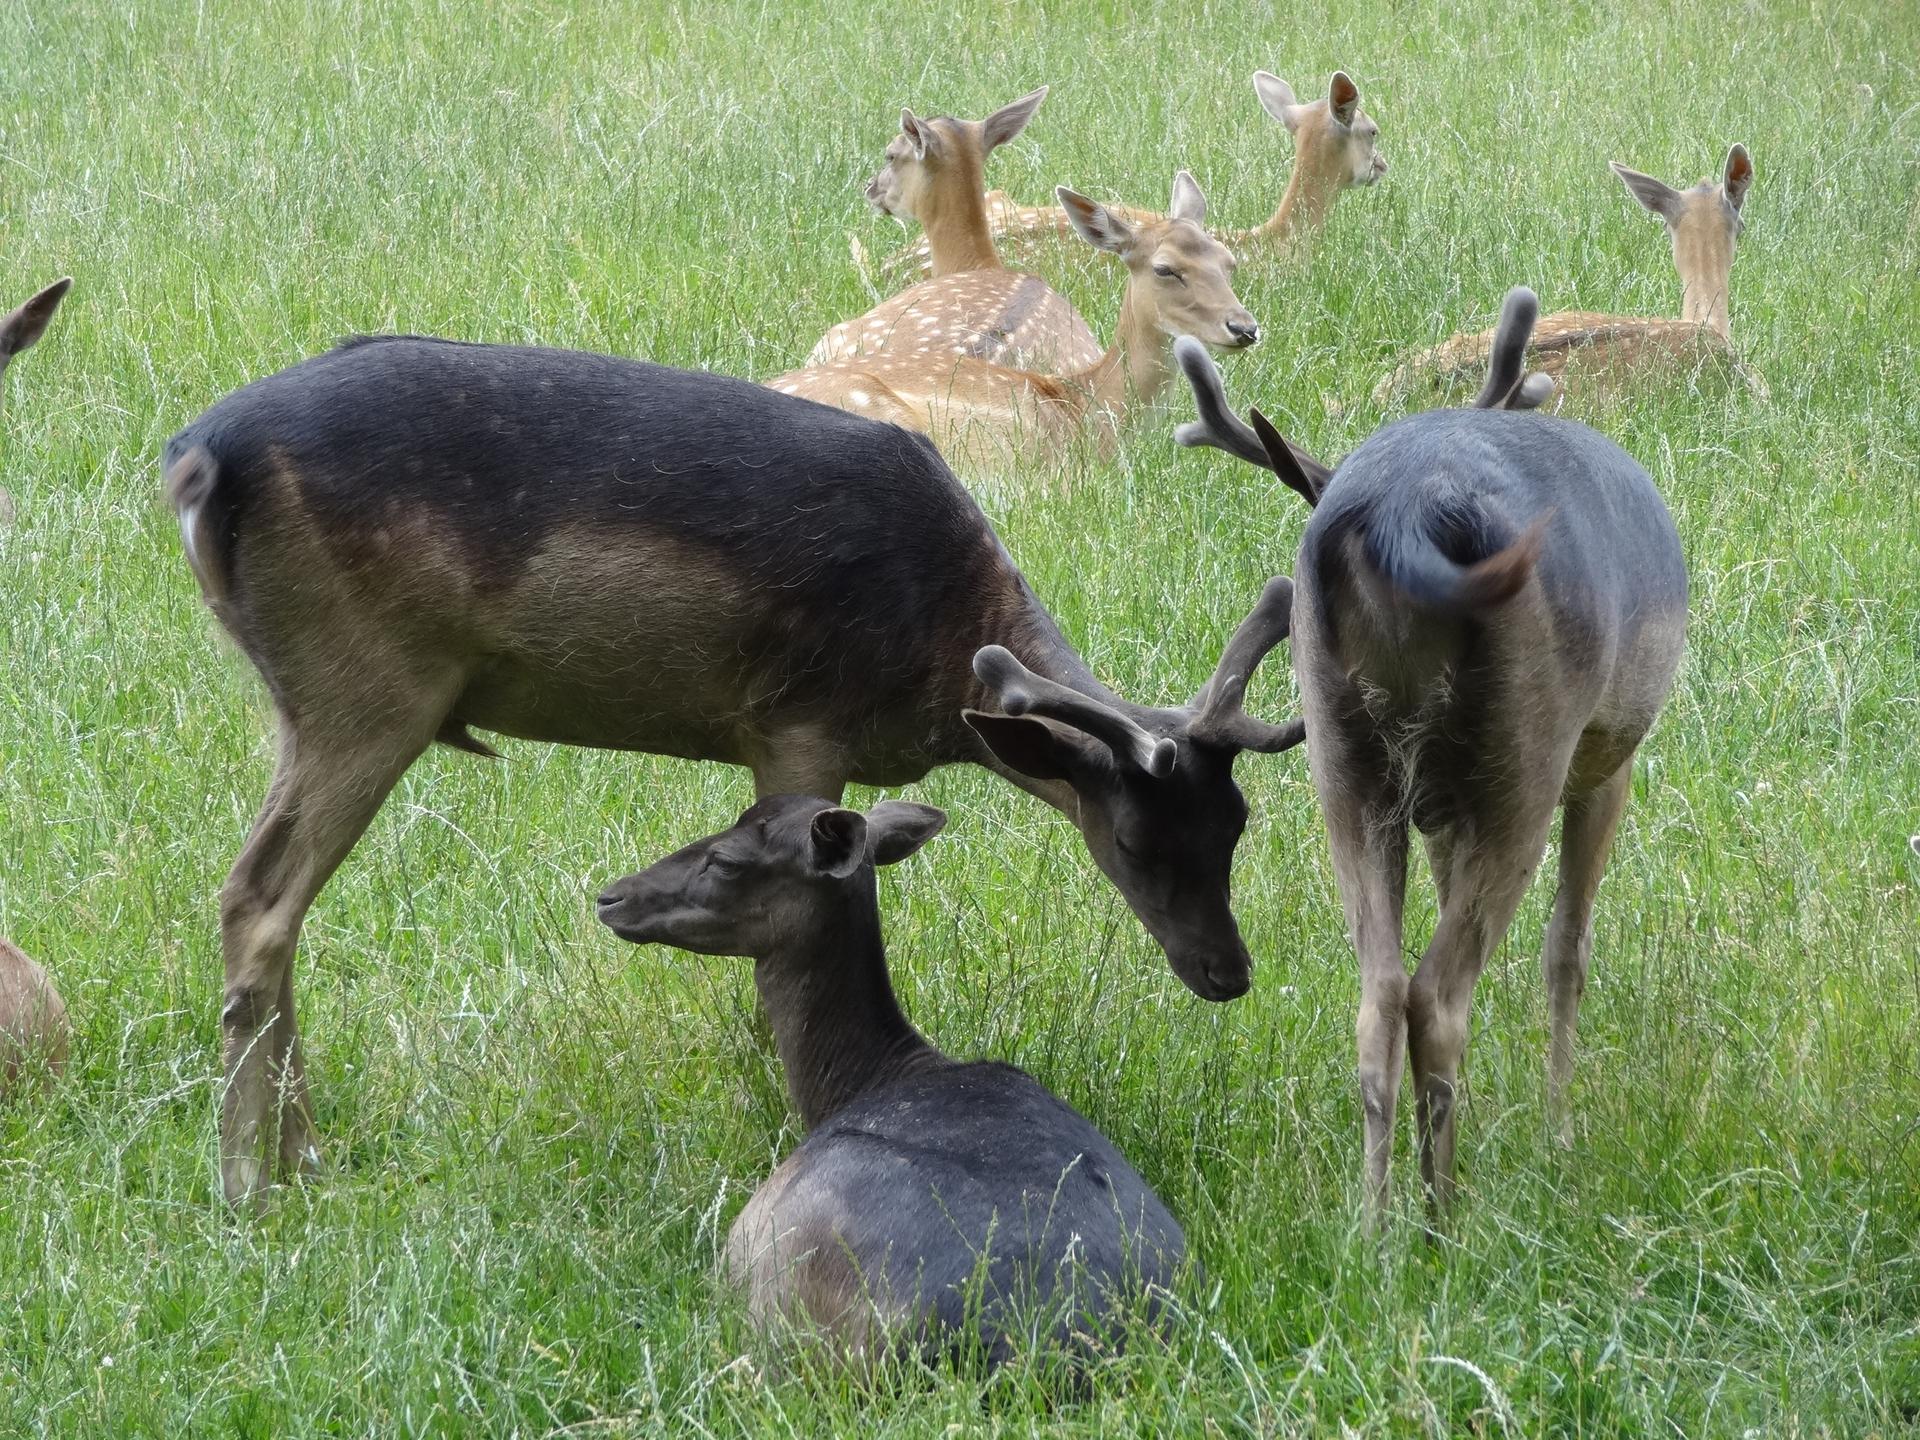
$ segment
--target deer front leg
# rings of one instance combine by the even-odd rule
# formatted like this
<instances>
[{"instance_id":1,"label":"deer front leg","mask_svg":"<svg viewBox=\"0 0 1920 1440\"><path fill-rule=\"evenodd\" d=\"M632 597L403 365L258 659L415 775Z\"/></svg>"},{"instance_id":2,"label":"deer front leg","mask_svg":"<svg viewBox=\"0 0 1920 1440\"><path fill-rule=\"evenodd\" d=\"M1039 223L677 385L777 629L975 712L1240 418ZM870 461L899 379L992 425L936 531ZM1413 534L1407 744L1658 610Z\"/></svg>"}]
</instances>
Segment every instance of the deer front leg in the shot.
<instances>
[{"instance_id":1,"label":"deer front leg","mask_svg":"<svg viewBox=\"0 0 1920 1440\"><path fill-rule=\"evenodd\" d=\"M1574 1062L1573 1049L1577 1018L1590 966L1592 906L1630 790L1631 760L1585 795L1568 797L1563 820L1559 864L1559 884L1543 947L1542 963L1549 1004L1550 1032L1547 1072L1549 1124L1561 1145L1571 1145L1572 1135L1568 1094Z\"/></svg>"}]
</instances>

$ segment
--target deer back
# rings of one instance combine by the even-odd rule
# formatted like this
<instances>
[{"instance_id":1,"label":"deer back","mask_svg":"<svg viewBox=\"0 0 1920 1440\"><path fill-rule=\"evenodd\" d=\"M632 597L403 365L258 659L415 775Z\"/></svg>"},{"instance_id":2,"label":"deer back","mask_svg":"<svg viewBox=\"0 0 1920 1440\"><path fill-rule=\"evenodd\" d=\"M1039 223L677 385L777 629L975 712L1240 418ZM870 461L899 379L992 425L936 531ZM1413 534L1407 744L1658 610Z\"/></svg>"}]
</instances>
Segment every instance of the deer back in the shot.
<instances>
[{"instance_id":1,"label":"deer back","mask_svg":"<svg viewBox=\"0 0 1920 1440\"><path fill-rule=\"evenodd\" d=\"M882 772L894 727L923 742L931 713L957 728L979 619L1020 582L984 517L924 439L737 380L579 352L386 338L355 342L233 393L176 436L166 450L176 504L193 565L216 612L260 669L283 708L322 705L343 684L382 670L394 685L451 694L451 721L531 738L752 763L751 740L777 714L844 726Z\"/></svg>"}]
</instances>

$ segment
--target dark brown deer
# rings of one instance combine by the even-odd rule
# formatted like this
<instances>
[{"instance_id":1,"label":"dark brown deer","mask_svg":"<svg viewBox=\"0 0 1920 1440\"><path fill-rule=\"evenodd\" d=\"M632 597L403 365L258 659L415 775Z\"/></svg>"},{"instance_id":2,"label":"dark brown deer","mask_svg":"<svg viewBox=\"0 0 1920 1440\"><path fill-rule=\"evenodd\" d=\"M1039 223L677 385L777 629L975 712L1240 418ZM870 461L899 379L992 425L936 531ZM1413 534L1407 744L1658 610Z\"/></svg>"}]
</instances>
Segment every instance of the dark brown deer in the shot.
<instances>
[{"instance_id":1,"label":"dark brown deer","mask_svg":"<svg viewBox=\"0 0 1920 1440\"><path fill-rule=\"evenodd\" d=\"M1116 1306L1138 1298L1152 1316L1185 1257L1184 1233L1151 1188L1094 1125L1022 1071L1004 1063L955 1061L921 1035L901 1011L890 982L874 872L923 846L945 824L942 810L906 802L883 801L864 816L820 798L782 796L757 802L729 830L691 845L610 887L598 900L599 918L625 940L755 960L754 980L807 1136L757 1190L730 1228L724 1266L760 1328L826 1340L847 1358L872 1360L905 1343L935 1354L976 1349L991 1365L1005 1360L1036 1313L1052 1346L1083 1356L1094 1336L1113 1341Z\"/></svg>"},{"instance_id":2,"label":"dark brown deer","mask_svg":"<svg viewBox=\"0 0 1920 1440\"><path fill-rule=\"evenodd\" d=\"M57 280L0 320L0 374L4 372L14 356L30 347L40 338L72 283L71 277ZM10 523L13 517L13 502L6 490L0 487L0 527Z\"/></svg>"},{"instance_id":3,"label":"dark brown deer","mask_svg":"<svg viewBox=\"0 0 1920 1440\"><path fill-rule=\"evenodd\" d=\"M1632 757L1662 708L1683 653L1688 581L1676 529L1648 473L1612 442L1577 422L1500 408L1492 398L1525 392L1518 375L1538 301L1522 287L1508 296L1484 407L1425 412L1380 429L1318 485L1264 420L1264 462L1316 502L1298 553L1291 648L1309 734L1309 765L1328 826L1334 869L1361 975L1357 1034L1369 1211L1376 1221L1388 1203L1388 1167L1403 1061L1411 1057L1423 1172L1436 1212L1453 1196L1457 1084L1475 981L1508 927L1544 851L1555 808L1563 810L1559 884L1542 958L1550 1009L1549 1108L1564 1141L1577 1012L1589 969L1592 904L1630 786ZM1401 959L1409 823L1424 835L1440 904L1438 925L1412 977ZM1197 440L1240 454L1249 428L1203 420ZM1203 414L1220 406L1217 375L1200 392Z\"/></svg>"},{"instance_id":4,"label":"dark brown deer","mask_svg":"<svg viewBox=\"0 0 1920 1440\"><path fill-rule=\"evenodd\" d=\"M274 1156L286 1170L312 1163L314 1143L295 1022L292 961L303 915L404 772L433 741L489 755L473 728L535 740L720 761L750 768L757 792L839 796L848 782L897 786L951 762L985 764L1064 812L1191 990L1224 1001L1248 989L1250 961L1229 904L1231 858L1247 813L1231 771L1240 750L1279 751L1299 742L1300 728L1255 722L1240 706L1252 667L1285 636L1290 586L1278 578L1230 642L1213 682L1187 707L1135 706L1108 691L1062 636L978 508L924 437L738 380L584 353L390 337L354 342L229 395L168 442L169 489L191 564L212 610L263 675L280 719L279 760L262 812L221 893L227 1083L222 1123L225 1190L237 1200L260 1189Z\"/></svg>"}]
</instances>

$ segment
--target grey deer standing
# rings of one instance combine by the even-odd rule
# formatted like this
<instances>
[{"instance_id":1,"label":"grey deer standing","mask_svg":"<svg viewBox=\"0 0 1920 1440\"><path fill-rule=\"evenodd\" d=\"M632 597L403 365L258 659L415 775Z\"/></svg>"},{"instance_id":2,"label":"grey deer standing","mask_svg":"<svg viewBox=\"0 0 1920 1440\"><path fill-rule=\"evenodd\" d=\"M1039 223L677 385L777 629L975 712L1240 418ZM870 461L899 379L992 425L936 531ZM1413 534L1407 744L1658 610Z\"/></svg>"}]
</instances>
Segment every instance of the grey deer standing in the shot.
<instances>
[{"instance_id":1,"label":"grey deer standing","mask_svg":"<svg viewBox=\"0 0 1920 1440\"><path fill-rule=\"evenodd\" d=\"M230 394L168 442L167 480L190 563L211 609L264 677L279 718L279 760L260 815L221 892L226 1070L222 1123L223 1188L236 1201L318 1161L294 1011L293 954L305 912L410 765L433 742L491 755L472 728L528 739L718 761L750 768L757 793L839 796L847 783L903 785L946 763L984 764L1064 812L1191 990L1218 1001L1245 993L1252 965L1230 906L1231 860L1248 811L1231 773L1241 750L1279 751L1299 742L1300 726L1256 722L1240 706L1249 673L1286 632L1288 584L1277 579L1229 644L1217 677L1190 706L1132 705L1107 689L1062 636L974 502L924 437L735 379L580 352L389 337L356 341Z\"/></svg>"},{"instance_id":2,"label":"grey deer standing","mask_svg":"<svg viewBox=\"0 0 1920 1440\"><path fill-rule=\"evenodd\" d=\"M1593 899L1630 789L1632 758L1669 694L1685 644L1688 581L1676 528L1649 475L1617 445L1582 424L1517 411L1552 389L1520 372L1538 301L1522 286L1507 296L1488 384L1475 408L1419 413L1379 430L1328 474L1288 445L1256 411L1249 427L1226 412L1217 373L1198 346L1182 353L1203 417L1179 438L1224 449L1273 469L1314 503L1296 565L1291 649L1309 735L1309 766L1328 827L1335 875L1361 975L1357 1039L1369 1217L1377 1224L1389 1202L1389 1161L1402 1068L1411 1059L1422 1172L1436 1214L1454 1196L1457 1087L1476 979L1507 928L1543 855L1555 808L1563 809L1558 886L1541 961L1549 999L1548 1109L1565 1142L1576 1017L1590 967ZM1439 923L1411 978L1401 956L1409 823L1424 836L1438 894Z\"/></svg>"},{"instance_id":3,"label":"grey deer standing","mask_svg":"<svg viewBox=\"0 0 1920 1440\"><path fill-rule=\"evenodd\" d=\"M754 977L806 1135L739 1212L726 1241L725 1268L761 1329L826 1339L849 1359L876 1359L901 1342L936 1353L977 1347L991 1365L1007 1359L1028 1316L1039 1316L1051 1345L1084 1357L1094 1336L1113 1342L1116 1306L1139 1299L1151 1318L1185 1257L1184 1233L1151 1188L1095 1126L1021 1070L998 1062L957 1062L923 1037L901 1012L891 985L876 893L875 866L897 863L929 841L946 822L942 810L906 802L883 801L864 816L820 798L785 796L758 801L729 830L693 844L610 887L598 900L599 919L627 941L754 959Z\"/></svg>"}]
</instances>

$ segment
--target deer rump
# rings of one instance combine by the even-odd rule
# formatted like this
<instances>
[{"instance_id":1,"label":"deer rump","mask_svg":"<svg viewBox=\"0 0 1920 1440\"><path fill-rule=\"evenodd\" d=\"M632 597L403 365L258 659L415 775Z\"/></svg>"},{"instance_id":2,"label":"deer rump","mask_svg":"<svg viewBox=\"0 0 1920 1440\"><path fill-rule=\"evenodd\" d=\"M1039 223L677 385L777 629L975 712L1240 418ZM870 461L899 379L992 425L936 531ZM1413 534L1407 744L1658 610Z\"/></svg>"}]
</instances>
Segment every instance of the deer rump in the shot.
<instances>
[{"instance_id":1,"label":"deer rump","mask_svg":"<svg viewBox=\"0 0 1920 1440\"><path fill-rule=\"evenodd\" d=\"M964 669L973 641L953 621L978 609L983 580L1018 577L984 517L924 437L742 381L583 352L382 336L357 340L228 395L168 442L164 458L189 557L210 603L292 718L314 707L438 708L437 739L483 751L464 726L546 741L748 764L767 717L839 727L842 740L897 726L908 751L933 718L915 712L936 674Z\"/></svg>"},{"instance_id":2,"label":"deer rump","mask_svg":"<svg viewBox=\"0 0 1920 1440\"><path fill-rule=\"evenodd\" d=\"M1496 777L1472 773L1487 717L1550 704L1576 739L1586 729L1642 734L1665 696L1685 621L1687 581L1677 534L1650 476L1619 447L1585 426L1536 413L1444 409L1416 415L1380 430L1342 463L1307 525L1298 557L1293 641L1296 665L1322 668L1323 692L1352 696L1358 711L1309 716L1309 726L1352 724L1400 742L1422 741L1420 759L1403 749L1399 761L1444 787L1481 785ZM1411 793L1416 823L1445 819L1421 814L1423 782Z\"/></svg>"}]
</instances>

